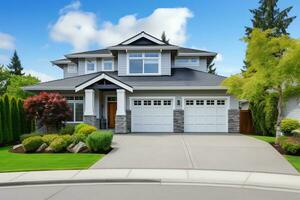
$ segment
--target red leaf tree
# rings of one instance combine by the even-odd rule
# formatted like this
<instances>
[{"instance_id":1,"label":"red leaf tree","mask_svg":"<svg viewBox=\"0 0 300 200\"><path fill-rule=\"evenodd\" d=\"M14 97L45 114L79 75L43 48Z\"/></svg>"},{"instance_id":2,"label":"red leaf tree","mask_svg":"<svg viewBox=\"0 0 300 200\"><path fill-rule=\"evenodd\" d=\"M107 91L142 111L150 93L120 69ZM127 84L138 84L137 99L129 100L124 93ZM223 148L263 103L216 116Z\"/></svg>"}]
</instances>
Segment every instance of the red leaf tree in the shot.
<instances>
[{"instance_id":1,"label":"red leaf tree","mask_svg":"<svg viewBox=\"0 0 300 200\"><path fill-rule=\"evenodd\" d=\"M47 131L48 132L54 128L56 130L61 127L63 121L66 121L71 115L71 109L67 103L66 99L58 93L52 93L42 92L38 95L29 97L24 101L24 109L25 109L28 116L29 117L33 119L37 119L38 123L41 125L46 127Z\"/></svg>"}]
</instances>

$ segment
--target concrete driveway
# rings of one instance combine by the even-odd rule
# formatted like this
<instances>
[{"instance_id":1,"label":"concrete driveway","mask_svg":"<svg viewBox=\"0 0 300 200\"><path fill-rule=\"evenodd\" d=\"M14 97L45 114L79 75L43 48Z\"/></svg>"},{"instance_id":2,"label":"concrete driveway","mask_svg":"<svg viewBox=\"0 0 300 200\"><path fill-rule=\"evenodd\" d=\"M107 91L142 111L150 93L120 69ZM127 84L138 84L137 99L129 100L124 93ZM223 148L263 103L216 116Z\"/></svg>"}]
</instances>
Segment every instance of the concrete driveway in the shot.
<instances>
[{"instance_id":1,"label":"concrete driveway","mask_svg":"<svg viewBox=\"0 0 300 200\"><path fill-rule=\"evenodd\" d=\"M205 134L201 133L197 134L193 133L177 134L172 133L166 134L161 133L145 134L114 135L113 150L108 155L91 167L95 169L100 168L118 168L173 169L199 169L222 170L249 171L279 173L298 174L296 170L275 150L269 144L251 137L238 134L220 133L209 133Z\"/></svg>"}]
</instances>

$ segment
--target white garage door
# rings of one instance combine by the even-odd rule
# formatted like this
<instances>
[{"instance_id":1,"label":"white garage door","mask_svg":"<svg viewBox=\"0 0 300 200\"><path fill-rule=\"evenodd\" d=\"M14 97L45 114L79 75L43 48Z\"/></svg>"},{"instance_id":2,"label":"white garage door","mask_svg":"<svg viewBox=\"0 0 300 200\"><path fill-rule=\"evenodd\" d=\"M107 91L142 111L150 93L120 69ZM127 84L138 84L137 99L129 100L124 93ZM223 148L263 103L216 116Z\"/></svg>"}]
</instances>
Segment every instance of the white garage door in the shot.
<instances>
[{"instance_id":1,"label":"white garage door","mask_svg":"<svg viewBox=\"0 0 300 200\"><path fill-rule=\"evenodd\" d=\"M174 103L172 99L131 99L131 126L132 132L173 132L173 103Z\"/></svg>"},{"instance_id":2,"label":"white garage door","mask_svg":"<svg viewBox=\"0 0 300 200\"><path fill-rule=\"evenodd\" d=\"M184 106L184 131L187 132L228 132L228 124L227 120L228 104L227 99L215 99L209 98L205 99L201 98L193 98L189 99L185 99Z\"/></svg>"}]
</instances>

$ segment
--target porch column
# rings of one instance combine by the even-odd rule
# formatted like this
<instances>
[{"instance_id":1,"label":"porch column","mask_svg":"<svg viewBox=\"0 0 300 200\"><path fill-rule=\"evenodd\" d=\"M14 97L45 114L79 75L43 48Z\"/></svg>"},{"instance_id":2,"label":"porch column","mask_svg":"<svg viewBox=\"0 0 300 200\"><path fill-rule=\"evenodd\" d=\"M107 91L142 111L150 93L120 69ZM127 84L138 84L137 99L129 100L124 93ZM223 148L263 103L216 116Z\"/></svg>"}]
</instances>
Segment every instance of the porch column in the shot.
<instances>
[{"instance_id":1,"label":"porch column","mask_svg":"<svg viewBox=\"0 0 300 200\"><path fill-rule=\"evenodd\" d=\"M126 109L126 94L124 89L117 89L117 107L115 123L115 133L127 133L127 126Z\"/></svg>"},{"instance_id":2,"label":"porch column","mask_svg":"<svg viewBox=\"0 0 300 200\"><path fill-rule=\"evenodd\" d=\"M92 89L86 89L85 92L85 96L84 101L85 99L85 104L83 120L85 123L90 124L94 126L96 126L96 122L95 105L95 91Z\"/></svg>"}]
</instances>

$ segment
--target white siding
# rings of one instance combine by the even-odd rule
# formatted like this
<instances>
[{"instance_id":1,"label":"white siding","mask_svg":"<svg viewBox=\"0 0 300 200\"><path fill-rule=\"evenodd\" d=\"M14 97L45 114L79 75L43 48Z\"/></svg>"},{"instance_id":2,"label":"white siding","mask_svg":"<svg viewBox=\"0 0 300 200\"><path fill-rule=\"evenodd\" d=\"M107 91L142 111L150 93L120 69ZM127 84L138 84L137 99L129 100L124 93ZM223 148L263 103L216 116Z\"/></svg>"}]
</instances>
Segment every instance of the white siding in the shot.
<instances>
[{"instance_id":1,"label":"white siding","mask_svg":"<svg viewBox=\"0 0 300 200\"><path fill-rule=\"evenodd\" d=\"M118 66L118 75L121 76L126 76L127 72L127 68L126 67L127 63L127 59L126 52L124 51L119 51L118 54L118 62L117 60Z\"/></svg>"},{"instance_id":2,"label":"white siding","mask_svg":"<svg viewBox=\"0 0 300 200\"><path fill-rule=\"evenodd\" d=\"M175 57L173 61L172 59L172 67L175 68L180 68L184 67L196 70L201 71L207 72L207 59L202 57ZM181 65L183 66L176 64L175 59L177 58L198 58L199 60L199 65L195 66L191 66Z\"/></svg>"}]
</instances>

